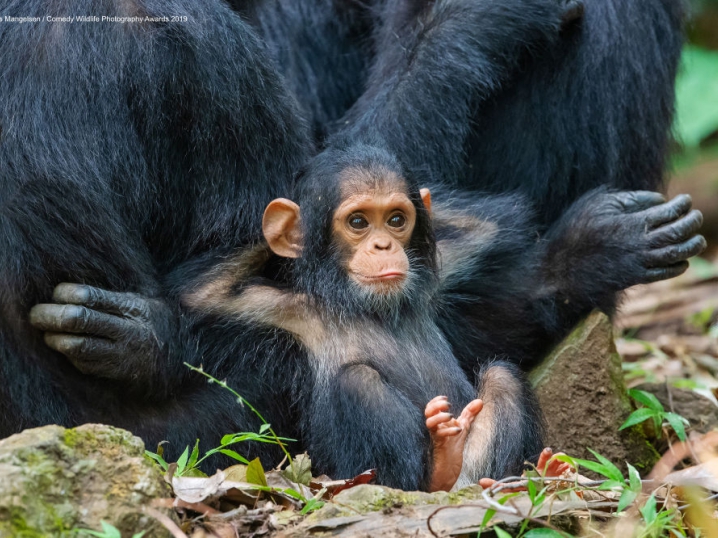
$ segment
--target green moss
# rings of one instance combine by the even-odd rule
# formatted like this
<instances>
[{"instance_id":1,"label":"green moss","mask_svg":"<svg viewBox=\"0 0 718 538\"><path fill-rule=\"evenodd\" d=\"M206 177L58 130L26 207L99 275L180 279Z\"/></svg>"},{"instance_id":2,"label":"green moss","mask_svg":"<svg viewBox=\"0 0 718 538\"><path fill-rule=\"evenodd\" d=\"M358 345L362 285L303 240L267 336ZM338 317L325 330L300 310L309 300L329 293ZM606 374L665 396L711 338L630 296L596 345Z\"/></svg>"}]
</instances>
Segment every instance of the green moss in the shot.
<instances>
[{"instance_id":1,"label":"green moss","mask_svg":"<svg viewBox=\"0 0 718 538\"><path fill-rule=\"evenodd\" d=\"M79 444L80 440L84 440L87 436L86 434L79 434L76 429L68 429L64 431L64 436L63 438L64 444L71 448L75 447Z\"/></svg>"}]
</instances>

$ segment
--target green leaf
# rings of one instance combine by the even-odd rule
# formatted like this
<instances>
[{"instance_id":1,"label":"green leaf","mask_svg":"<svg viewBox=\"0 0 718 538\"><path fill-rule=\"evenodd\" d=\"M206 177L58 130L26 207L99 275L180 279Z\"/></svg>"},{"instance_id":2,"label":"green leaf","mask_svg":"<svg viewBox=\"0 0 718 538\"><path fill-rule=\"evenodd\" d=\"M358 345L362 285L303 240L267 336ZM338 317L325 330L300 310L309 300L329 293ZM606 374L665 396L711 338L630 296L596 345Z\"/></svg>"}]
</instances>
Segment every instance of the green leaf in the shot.
<instances>
[{"instance_id":1,"label":"green leaf","mask_svg":"<svg viewBox=\"0 0 718 538\"><path fill-rule=\"evenodd\" d=\"M157 462L165 472L168 468L168 464L160 455L147 450L145 450L145 456Z\"/></svg>"},{"instance_id":2,"label":"green leaf","mask_svg":"<svg viewBox=\"0 0 718 538\"><path fill-rule=\"evenodd\" d=\"M196 466L199 455L199 439L196 439L196 442L192 451L187 465L190 469Z\"/></svg>"},{"instance_id":3,"label":"green leaf","mask_svg":"<svg viewBox=\"0 0 718 538\"><path fill-rule=\"evenodd\" d=\"M565 538L564 534L553 529L547 528L535 528L530 530L523 535L524 538Z\"/></svg>"},{"instance_id":4,"label":"green leaf","mask_svg":"<svg viewBox=\"0 0 718 538\"><path fill-rule=\"evenodd\" d=\"M629 474L629 484L630 490L636 492L640 492L642 487L642 483L638 471L629 463L627 463Z\"/></svg>"},{"instance_id":5,"label":"green leaf","mask_svg":"<svg viewBox=\"0 0 718 538\"><path fill-rule=\"evenodd\" d=\"M480 533L484 529L491 519L496 513L496 510L492 509L487 509L486 511L480 527Z\"/></svg>"},{"instance_id":6,"label":"green leaf","mask_svg":"<svg viewBox=\"0 0 718 538\"><path fill-rule=\"evenodd\" d=\"M609 478L609 471L602 465L600 463L582 459L578 458L574 458L574 462L582 467L599 474L605 477Z\"/></svg>"},{"instance_id":7,"label":"green leaf","mask_svg":"<svg viewBox=\"0 0 718 538\"><path fill-rule=\"evenodd\" d=\"M617 488L625 488L625 481L607 480L600 485L597 489L603 491L609 490Z\"/></svg>"},{"instance_id":8,"label":"green leaf","mask_svg":"<svg viewBox=\"0 0 718 538\"><path fill-rule=\"evenodd\" d=\"M228 449L219 449L218 452L223 454L243 463L248 465L251 462L244 457L235 451ZM248 480L248 482L253 483L259 483L255 482L252 482Z\"/></svg>"},{"instance_id":9,"label":"green leaf","mask_svg":"<svg viewBox=\"0 0 718 538\"><path fill-rule=\"evenodd\" d=\"M534 482L534 481L529 479L527 485L527 489L530 500L532 505L534 505L537 492L536 490L536 486Z\"/></svg>"},{"instance_id":10,"label":"green leaf","mask_svg":"<svg viewBox=\"0 0 718 538\"><path fill-rule=\"evenodd\" d=\"M499 527L495 526L493 529L497 536L497 538L512 538L510 534L503 529Z\"/></svg>"},{"instance_id":11,"label":"green leaf","mask_svg":"<svg viewBox=\"0 0 718 538\"><path fill-rule=\"evenodd\" d=\"M311 460L307 454L300 454L295 456L290 465L282 473L284 477L294 482L308 486L312 478L311 471Z\"/></svg>"},{"instance_id":12,"label":"green leaf","mask_svg":"<svg viewBox=\"0 0 718 538\"><path fill-rule=\"evenodd\" d=\"M293 498L301 501L306 503L308 501L307 500L302 494L291 488L287 488L282 490L282 492L288 495Z\"/></svg>"},{"instance_id":13,"label":"green leaf","mask_svg":"<svg viewBox=\"0 0 718 538\"><path fill-rule=\"evenodd\" d=\"M675 413L669 412L664 414L664 419L668 422L675 432L678 437L681 441L686 441L686 436L684 424L685 419L681 416Z\"/></svg>"},{"instance_id":14,"label":"green leaf","mask_svg":"<svg viewBox=\"0 0 718 538\"><path fill-rule=\"evenodd\" d=\"M309 499L303 508L300 513L301 515L305 515L312 511L316 510L322 507L326 502L319 500L315 498L311 498L313 499Z\"/></svg>"},{"instance_id":15,"label":"green leaf","mask_svg":"<svg viewBox=\"0 0 718 538\"><path fill-rule=\"evenodd\" d=\"M646 502L644 506L640 510L641 514L645 522L649 525L655 521L657 516L655 495L653 493Z\"/></svg>"},{"instance_id":16,"label":"green leaf","mask_svg":"<svg viewBox=\"0 0 718 538\"><path fill-rule=\"evenodd\" d=\"M638 402L650 409L663 412L664 408L663 406L654 394L644 391L637 389L628 389L628 395Z\"/></svg>"},{"instance_id":17,"label":"green leaf","mask_svg":"<svg viewBox=\"0 0 718 538\"><path fill-rule=\"evenodd\" d=\"M618 512L621 512L634 502L638 496L640 492L629 489L624 489L620 497L617 509Z\"/></svg>"},{"instance_id":18,"label":"green leaf","mask_svg":"<svg viewBox=\"0 0 718 538\"><path fill-rule=\"evenodd\" d=\"M264 425L263 423L259 430L259 433L262 434L266 432L271 428L271 424L265 423Z\"/></svg>"},{"instance_id":19,"label":"green leaf","mask_svg":"<svg viewBox=\"0 0 718 538\"><path fill-rule=\"evenodd\" d=\"M101 522L102 532L101 536L105 538L122 538L120 532L117 528L103 520Z\"/></svg>"},{"instance_id":20,"label":"green leaf","mask_svg":"<svg viewBox=\"0 0 718 538\"><path fill-rule=\"evenodd\" d=\"M264 486L268 486L264 470L259 459L260 458L256 458L248 463L247 470L247 482L253 484Z\"/></svg>"},{"instance_id":21,"label":"green leaf","mask_svg":"<svg viewBox=\"0 0 718 538\"><path fill-rule=\"evenodd\" d=\"M703 139L718 130L718 101L705 96L718 95L718 53L689 45L684 48L681 68L678 75L676 86L676 120L675 129L679 140L687 147L697 147Z\"/></svg>"},{"instance_id":22,"label":"green leaf","mask_svg":"<svg viewBox=\"0 0 718 538\"><path fill-rule=\"evenodd\" d=\"M624 423L620 426L619 430L622 430L631 426L633 426L652 418L661 417L662 413L648 408L641 408L631 413Z\"/></svg>"},{"instance_id":23,"label":"green leaf","mask_svg":"<svg viewBox=\"0 0 718 538\"><path fill-rule=\"evenodd\" d=\"M613 480L619 481L623 481L623 475L619 469L609 460L603 456L589 448L588 450L591 452L606 469L610 474L604 475Z\"/></svg>"},{"instance_id":24,"label":"green leaf","mask_svg":"<svg viewBox=\"0 0 718 538\"><path fill-rule=\"evenodd\" d=\"M189 456L189 447L187 446L177 461L177 474L180 475L184 472Z\"/></svg>"},{"instance_id":25,"label":"green leaf","mask_svg":"<svg viewBox=\"0 0 718 538\"><path fill-rule=\"evenodd\" d=\"M141 538L145 535L147 531L141 531L141 532L133 534L132 537L133 538Z\"/></svg>"}]
</instances>

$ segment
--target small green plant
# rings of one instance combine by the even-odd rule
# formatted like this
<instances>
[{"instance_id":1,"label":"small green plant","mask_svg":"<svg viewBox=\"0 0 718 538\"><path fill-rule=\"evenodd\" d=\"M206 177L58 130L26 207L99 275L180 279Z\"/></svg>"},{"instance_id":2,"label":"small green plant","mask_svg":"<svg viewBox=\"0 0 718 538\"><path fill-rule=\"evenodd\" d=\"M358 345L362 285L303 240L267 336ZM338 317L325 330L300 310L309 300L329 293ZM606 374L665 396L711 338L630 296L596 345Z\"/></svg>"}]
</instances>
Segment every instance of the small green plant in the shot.
<instances>
[{"instance_id":1,"label":"small green plant","mask_svg":"<svg viewBox=\"0 0 718 538\"><path fill-rule=\"evenodd\" d=\"M197 367L184 363L189 368L208 378L209 383L214 383L233 394L240 404L248 407L262 422L258 433L246 432L225 435L220 442L220 446L207 451L200 459L199 454L199 438L191 451L188 445L176 462L175 476L188 476L205 475L199 469L199 465L211 455L220 453L230 457L246 465L246 481L256 487L257 490L270 493L277 492L282 493L303 503L301 514L305 515L322 507L325 503L321 499L327 491L324 487L312 497L308 498L292 488L278 488L269 486L260 460L256 458L251 461L228 447L235 444L250 441L279 445L289 462L289 468L284 472L287 477L301 483L308 483L311 479L310 459L304 455L291 459L284 443L296 441L294 439L279 437L260 413L245 399L237 392L226 384ZM155 453L145 450L145 455L157 463L166 473L169 469L169 464L164 458L161 444ZM105 538L116 538L112 535Z\"/></svg>"},{"instance_id":2,"label":"small green plant","mask_svg":"<svg viewBox=\"0 0 718 538\"><path fill-rule=\"evenodd\" d=\"M562 455L555 456L558 460L569 463L576 468L582 467L600 475L606 478L596 489L606 491L604 490L621 489L621 494L616 511L620 512L624 510L637 499L642 489L642 484L639 473L632 465L627 463L628 479L625 479L620 469L609 460L600 454L590 449L588 449L597 460L596 462Z\"/></svg>"},{"instance_id":3,"label":"small green plant","mask_svg":"<svg viewBox=\"0 0 718 538\"><path fill-rule=\"evenodd\" d=\"M681 515L677 509L658 510L655 495L653 493L639 510L643 519L645 526L638 535L641 538L656 538L666 536L685 537L686 533L681 523Z\"/></svg>"},{"instance_id":4,"label":"small green plant","mask_svg":"<svg viewBox=\"0 0 718 538\"><path fill-rule=\"evenodd\" d=\"M76 533L80 536L89 536L97 538L122 538L120 531L112 525L102 520L101 523L102 531L97 531L86 529L76 529ZM141 538L147 531L142 531L132 535L132 538Z\"/></svg>"},{"instance_id":5,"label":"small green plant","mask_svg":"<svg viewBox=\"0 0 718 538\"><path fill-rule=\"evenodd\" d=\"M296 441L294 439L279 437L260 413L245 399L237 392L225 383L206 373L203 369L184 363L190 369L208 378L210 383L215 383L235 396L238 403L249 408L262 422L258 433L250 432L241 432L223 436L218 447L208 450L200 459L199 454L199 439L197 439L191 453L188 445L177 461L174 475L181 476L202 475L199 466L205 459L214 454L220 453L232 458L246 465L251 463L245 457L228 447L240 443L250 441L279 445L292 467L293 461L286 448L284 443ZM157 462L165 473L169 468L169 464L164 458L160 447L157 452L145 451L147 457Z\"/></svg>"},{"instance_id":6,"label":"small green plant","mask_svg":"<svg viewBox=\"0 0 718 538\"><path fill-rule=\"evenodd\" d=\"M647 392L635 389L629 389L628 393L630 397L644 406L632 412L619 429L620 430L633 426L648 420L652 420L656 431L660 431L665 421L673 429L680 440L686 441L685 425L689 424L685 418L675 413L666 411L655 395Z\"/></svg>"}]
</instances>

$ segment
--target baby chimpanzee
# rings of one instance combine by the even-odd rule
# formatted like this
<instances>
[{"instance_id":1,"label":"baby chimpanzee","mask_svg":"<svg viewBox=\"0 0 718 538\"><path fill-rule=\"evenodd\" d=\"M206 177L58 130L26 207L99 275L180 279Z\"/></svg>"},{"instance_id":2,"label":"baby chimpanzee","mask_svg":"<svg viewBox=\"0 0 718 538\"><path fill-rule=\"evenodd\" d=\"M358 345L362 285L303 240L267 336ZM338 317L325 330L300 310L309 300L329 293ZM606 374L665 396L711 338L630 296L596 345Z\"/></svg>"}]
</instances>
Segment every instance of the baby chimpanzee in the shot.
<instances>
[{"instance_id":1,"label":"baby chimpanzee","mask_svg":"<svg viewBox=\"0 0 718 538\"><path fill-rule=\"evenodd\" d=\"M314 161L302 180L294 201L277 198L264 211L263 230L267 245L244 251L201 276L182 299L191 310L273 328L293 335L306 355L312 382L300 389L302 437L315 463L331 476L347 477L369 468L377 468L380 483L406 489L445 489L520 471L525 459L537 457L542 447L540 411L520 370L511 362L493 359L502 349L474 347L471 365L464 348L461 363L453 350L461 347L460 338L471 344L495 338L500 342L515 329L506 327L503 334L476 335L483 326L468 326L477 306L498 287L508 303L482 312L485 318L500 318L508 306L527 312L536 302L576 302L562 313L564 323L573 309L580 316L626 286L683 271L683 259L702 250L704 242L695 232L701 214L689 212L690 200L682 196L666 204L660 196L645 192L623 193L594 192L580 200L544 239L537 242L528 223L530 212L513 198L452 197L436 207L433 230L431 193L412 184L393 157L373 147L357 146ZM458 317L468 311L464 335L443 328L445 320ZM588 287L562 275L584 273L595 281ZM266 269L276 255L281 261L270 276ZM463 411L454 419L448 412L450 403ZM492 319L500 334L502 319ZM554 323L542 319L533 326Z\"/></svg>"}]
</instances>

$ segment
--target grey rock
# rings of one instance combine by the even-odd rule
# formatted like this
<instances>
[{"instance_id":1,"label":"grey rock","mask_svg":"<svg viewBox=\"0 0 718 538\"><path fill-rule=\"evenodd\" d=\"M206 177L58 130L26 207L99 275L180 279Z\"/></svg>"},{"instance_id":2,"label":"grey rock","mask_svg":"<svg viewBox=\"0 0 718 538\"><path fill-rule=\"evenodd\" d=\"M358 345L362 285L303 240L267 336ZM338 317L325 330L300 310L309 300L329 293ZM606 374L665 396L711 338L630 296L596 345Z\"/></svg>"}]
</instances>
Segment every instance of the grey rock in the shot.
<instances>
[{"instance_id":1,"label":"grey rock","mask_svg":"<svg viewBox=\"0 0 718 538\"><path fill-rule=\"evenodd\" d=\"M70 430L53 425L24 431L0 441L0 538L22 536L28 538L40 537L69 536L77 529L101 530L101 520L111 524L121 531L123 537L144 530L146 538L164 537L170 535L156 520L141 511L153 498L170 497L170 489L154 466L144 458L144 444L140 439L121 429L102 425L88 424Z\"/></svg>"},{"instance_id":2,"label":"grey rock","mask_svg":"<svg viewBox=\"0 0 718 538\"><path fill-rule=\"evenodd\" d=\"M531 372L529 378L535 389L546 418L548 443L556 451L561 450L575 457L594 459L587 449L591 448L609 459L625 473L627 469L624 462L630 462L642 473L647 473L659 458L658 454L649 442L640 426L633 427L619 432L618 428L633 410L623 378L620 358L615 347L611 323L605 315L599 312L594 312L574 329L570 335L538 366Z\"/></svg>"}]
</instances>

